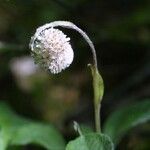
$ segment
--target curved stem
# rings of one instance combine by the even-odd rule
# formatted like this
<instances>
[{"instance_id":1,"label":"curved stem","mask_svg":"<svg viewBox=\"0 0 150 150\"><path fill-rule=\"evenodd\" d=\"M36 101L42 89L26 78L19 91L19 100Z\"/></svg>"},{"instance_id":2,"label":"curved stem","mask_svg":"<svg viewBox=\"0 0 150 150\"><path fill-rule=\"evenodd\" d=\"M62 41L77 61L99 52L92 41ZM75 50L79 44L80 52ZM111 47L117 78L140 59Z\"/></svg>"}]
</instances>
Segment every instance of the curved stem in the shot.
<instances>
[{"instance_id":1,"label":"curved stem","mask_svg":"<svg viewBox=\"0 0 150 150\"><path fill-rule=\"evenodd\" d=\"M79 33L81 34L81 35L86 41L89 45L91 49L93 57L93 63L96 69L97 67L97 62L96 51L92 41L90 39L84 31L79 28L74 24L72 22L66 21L56 21L49 23L44 25L44 26L39 27L36 32L36 34L33 38L32 41L33 41L39 36L41 32L47 29L54 27L58 27L58 26L66 28L75 30ZM31 45L32 47L32 44Z\"/></svg>"},{"instance_id":2,"label":"curved stem","mask_svg":"<svg viewBox=\"0 0 150 150\"><path fill-rule=\"evenodd\" d=\"M35 35L32 38L31 45L30 45L32 50L34 43L34 42L39 35L45 30L54 27L58 27L58 26L66 28L75 30L76 31L81 34L81 35L86 41L89 45L91 49L93 57L93 65L91 65L91 67L93 78L93 82L94 96L94 100L95 118L95 122L96 130L97 132L101 132L100 119L100 103L102 99L104 90L104 87L102 78L99 73L98 70L97 64L97 60L96 51L93 43L85 32L79 28L74 24L72 22L64 21L56 21L46 24L45 25L38 28Z\"/></svg>"}]
</instances>

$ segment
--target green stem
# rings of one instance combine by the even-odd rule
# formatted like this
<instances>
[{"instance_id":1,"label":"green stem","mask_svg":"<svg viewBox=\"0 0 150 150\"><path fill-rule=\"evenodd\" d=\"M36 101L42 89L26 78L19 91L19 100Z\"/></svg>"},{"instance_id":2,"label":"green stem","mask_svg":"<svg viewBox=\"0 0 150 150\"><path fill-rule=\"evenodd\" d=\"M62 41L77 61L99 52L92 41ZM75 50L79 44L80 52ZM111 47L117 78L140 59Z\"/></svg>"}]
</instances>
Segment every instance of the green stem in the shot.
<instances>
[{"instance_id":1,"label":"green stem","mask_svg":"<svg viewBox=\"0 0 150 150\"><path fill-rule=\"evenodd\" d=\"M101 130L101 125L100 112L101 104L97 104L99 105L95 105L95 124L96 132L99 132L100 134Z\"/></svg>"},{"instance_id":2,"label":"green stem","mask_svg":"<svg viewBox=\"0 0 150 150\"><path fill-rule=\"evenodd\" d=\"M95 117L95 124L96 132L101 132L101 123L100 116L101 102L103 97L104 89L103 79L102 79L101 75L100 75L98 70L96 66L94 66L90 65L91 71L92 71L93 81L94 97L94 101Z\"/></svg>"}]
</instances>

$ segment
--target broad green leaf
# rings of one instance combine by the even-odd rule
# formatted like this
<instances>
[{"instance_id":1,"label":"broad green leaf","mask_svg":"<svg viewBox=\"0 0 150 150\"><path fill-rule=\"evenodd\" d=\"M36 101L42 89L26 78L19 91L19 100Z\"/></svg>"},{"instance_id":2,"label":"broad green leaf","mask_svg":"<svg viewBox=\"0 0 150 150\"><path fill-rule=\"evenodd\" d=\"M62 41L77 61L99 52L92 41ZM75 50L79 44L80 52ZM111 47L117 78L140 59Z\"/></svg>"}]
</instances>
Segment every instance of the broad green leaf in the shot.
<instances>
[{"instance_id":1,"label":"broad green leaf","mask_svg":"<svg viewBox=\"0 0 150 150\"><path fill-rule=\"evenodd\" d=\"M149 120L150 120L150 100L144 100L146 101L139 102L135 104L121 108L117 110L109 116L104 125L104 133L111 137L114 143L117 144L121 139L124 135L125 134L126 134L128 130L137 125L145 122Z\"/></svg>"},{"instance_id":2,"label":"broad green leaf","mask_svg":"<svg viewBox=\"0 0 150 150\"><path fill-rule=\"evenodd\" d=\"M0 130L0 150L5 150L6 146L4 143L2 136L2 132Z\"/></svg>"},{"instance_id":3,"label":"broad green leaf","mask_svg":"<svg viewBox=\"0 0 150 150\"><path fill-rule=\"evenodd\" d=\"M64 140L63 139L59 132L52 126L47 124L35 122L31 120L23 118L14 113L6 104L2 103L0 103L0 150L6 150L6 148L12 146L32 144L40 145L46 149L51 150L64 150L65 148Z\"/></svg>"},{"instance_id":4,"label":"broad green leaf","mask_svg":"<svg viewBox=\"0 0 150 150\"><path fill-rule=\"evenodd\" d=\"M114 148L113 149L113 144L108 136L107 136L103 134L94 133L90 133L90 134L83 135L72 141L67 144L66 150L113 150Z\"/></svg>"},{"instance_id":5,"label":"broad green leaf","mask_svg":"<svg viewBox=\"0 0 150 150\"><path fill-rule=\"evenodd\" d=\"M29 143L33 143L37 144L42 145L46 148L50 150L63 150L64 144L64 143L59 134L55 129L55 128L49 125L38 123L29 123L19 128L16 132L12 139L10 144L13 145L27 145Z\"/></svg>"}]
</instances>

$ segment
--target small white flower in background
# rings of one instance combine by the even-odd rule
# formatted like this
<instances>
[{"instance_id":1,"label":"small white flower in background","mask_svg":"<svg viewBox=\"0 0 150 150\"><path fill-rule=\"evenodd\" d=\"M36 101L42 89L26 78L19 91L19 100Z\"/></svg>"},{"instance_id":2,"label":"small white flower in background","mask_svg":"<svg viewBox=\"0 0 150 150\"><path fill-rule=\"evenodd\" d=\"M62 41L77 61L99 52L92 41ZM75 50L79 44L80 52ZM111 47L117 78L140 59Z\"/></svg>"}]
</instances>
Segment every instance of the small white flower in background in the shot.
<instances>
[{"instance_id":1,"label":"small white flower in background","mask_svg":"<svg viewBox=\"0 0 150 150\"><path fill-rule=\"evenodd\" d=\"M38 69L38 66L35 65L32 59L32 57L22 56L24 57L14 58L15 59L11 60L10 65L11 70L14 75L20 78L21 77L27 77L32 75L35 74Z\"/></svg>"},{"instance_id":2,"label":"small white flower in background","mask_svg":"<svg viewBox=\"0 0 150 150\"><path fill-rule=\"evenodd\" d=\"M20 57L14 58L10 61L10 68L13 75L15 79L18 86L19 87L24 91L28 92L32 90L33 88L34 82L31 77L37 75L41 75L39 73L39 67L36 65L35 65L33 60L32 57L24 56ZM38 74L37 73L38 71Z\"/></svg>"},{"instance_id":3,"label":"small white flower in background","mask_svg":"<svg viewBox=\"0 0 150 150\"><path fill-rule=\"evenodd\" d=\"M61 72L63 70L68 67L72 63L74 55L73 50L70 44L70 38L69 38L61 31L52 27L47 29L45 24L44 26L40 27L37 29L35 34L31 39L30 46L32 54L32 56L34 59L35 63L39 65L43 68L49 71L54 74ZM39 32L39 31L41 28L45 28L44 29Z\"/></svg>"}]
</instances>

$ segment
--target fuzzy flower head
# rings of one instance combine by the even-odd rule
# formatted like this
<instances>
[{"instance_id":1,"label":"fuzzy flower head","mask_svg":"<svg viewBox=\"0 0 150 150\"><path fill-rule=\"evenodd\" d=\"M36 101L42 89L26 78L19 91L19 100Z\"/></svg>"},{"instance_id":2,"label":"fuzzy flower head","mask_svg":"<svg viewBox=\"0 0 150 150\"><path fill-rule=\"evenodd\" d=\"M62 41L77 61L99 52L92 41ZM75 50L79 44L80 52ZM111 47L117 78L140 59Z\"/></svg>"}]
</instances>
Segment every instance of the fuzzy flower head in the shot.
<instances>
[{"instance_id":1,"label":"fuzzy flower head","mask_svg":"<svg viewBox=\"0 0 150 150\"><path fill-rule=\"evenodd\" d=\"M44 26L38 28L36 31L35 35L31 38L30 45L32 57L33 57L36 64L40 65L40 67L45 69L49 71L51 73L56 74L60 72L66 68L72 63L74 55L73 50L69 41L70 41L70 38L66 36L63 32L58 29L52 28L54 27L48 28L47 29L45 24Z\"/></svg>"}]
</instances>

